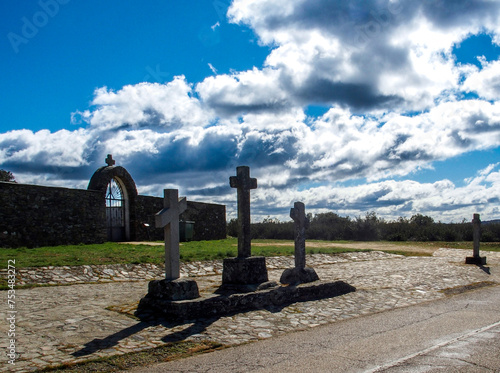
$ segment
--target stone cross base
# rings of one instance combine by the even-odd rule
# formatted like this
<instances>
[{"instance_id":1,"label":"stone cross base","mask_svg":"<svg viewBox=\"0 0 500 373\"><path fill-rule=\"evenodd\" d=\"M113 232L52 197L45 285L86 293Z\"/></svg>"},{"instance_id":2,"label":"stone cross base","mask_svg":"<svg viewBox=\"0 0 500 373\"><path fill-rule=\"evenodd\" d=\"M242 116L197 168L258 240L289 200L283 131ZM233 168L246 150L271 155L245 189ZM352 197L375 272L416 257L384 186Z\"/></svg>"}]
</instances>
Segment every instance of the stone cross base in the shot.
<instances>
[{"instance_id":1,"label":"stone cross base","mask_svg":"<svg viewBox=\"0 0 500 373\"><path fill-rule=\"evenodd\" d=\"M154 280L149 282L147 298L162 299L162 300L171 301L188 300L195 299L200 297L198 287L196 281L191 279L184 279L168 280L164 279L162 280Z\"/></svg>"},{"instance_id":2,"label":"stone cross base","mask_svg":"<svg viewBox=\"0 0 500 373\"><path fill-rule=\"evenodd\" d=\"M266 266L265 257L254 257L240 258L227 258L223 260L223 264L222 285L243 285L260 284L268 281L268 274Z\"/></svg>"},{"instance_id":3,"label":"stone cross base","mask_svg":"<svg viewBox=\"0 0 500 373\"><path fill-rule=\"evenodd\" d=\"M280 279L281 284L296 285L302 283L307 283L317 281L320 279L314 269L309 267L304 268L300 268L294 267L296 268L289 268L284 271Z\"/></svg>"},{"instance_id":4,"label":"stone cross base","mask_svg":"<svg viewBox=\"0 0 500 373\"><path fill-rule=\"evenodd\" d=\"M485 265L486 265L486 257L482 257L478 256L478 257L473 256L471 257L466 257L465 265L466 264Z\"/></svg>"},{"instance_id":5,"label":"stone cross base","mask_svg":"<svg viewBox=\"0 0 500 373\"><path fill-rule=\"evenodd\" d=\"M257 309L267 309L271 307L283 307L293 303L317 300L339 296L356 291L356 288L342 281L328 282L319 281L309 284L301 284L297 286L280 286L254 292L225 295L214 294L191 300L171 301L146 297L141 299L136 314L140 319L146 319L153 317L163 316L181 323L185 320L214 317Z\"/></svg>"}]
</instances>

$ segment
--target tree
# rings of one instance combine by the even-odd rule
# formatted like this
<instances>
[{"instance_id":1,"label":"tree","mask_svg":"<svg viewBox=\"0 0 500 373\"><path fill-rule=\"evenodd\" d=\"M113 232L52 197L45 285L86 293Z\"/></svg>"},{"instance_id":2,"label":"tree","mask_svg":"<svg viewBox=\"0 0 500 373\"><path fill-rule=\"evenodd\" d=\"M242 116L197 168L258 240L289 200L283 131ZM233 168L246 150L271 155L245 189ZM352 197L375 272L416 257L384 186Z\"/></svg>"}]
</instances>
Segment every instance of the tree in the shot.
<instances>
[{"instance_id":1,"label":"tree","mask_svg":"<svg viewBox=\"0 0 500 373\"><path fill-rule=\"evenodd\" d=\"M434 221L431 217L420 214L415 214L410 219L410 224L412 227L412 235L413 240L420 241L434 241L438 239L438 226L434 222Z\"/></svg>"},{"instance_id":2,"label":"tree","mask_svg":"<svg viewBox=\"0 0 500 373\"><path fill-rule=\"evenodd\" d=\"M8 171L1 169L0 170L0 181L9 182L16 182L14 175L9 171Z\"/></svg>"},{"instance_id":3,"label":"tree","mask_svg":"<svg viewBox=\"0 0 500 373\"><path fill-rule=\"evenodd\" d=\"M349 218L344 218L332 212L325 213L319 213L312 217L312 215L308 214L310 221L310 226L307 232L307 238L312 239L334 240L347 239L351 239L350 228L350 222Z\"/></svg>"},{"instance_id":4,"label":"tree","mask_svg":"<svg viewBox=\"0 0 500 373\"><path fill-rule=\"evenodd\" d=\"M354 230L355 234L354 236L356 240L365 241L375 241L380 239L380 234L379 227L382 222L377 216L375 212L370 212L366 214L365 218L357 217L354 223Z\"/></svg>"},{"instance_id":5,"label":"tree","mask_svg":"<svg viewBox=\"0 0 500 373\"><path fill-rule=\"evenodd\" d=\"M420 227L433 225L434 221L431 217L422 215L423 214L415 214L417 215L413 215L410 219L410 223L418 226Z\"/></svg>"}]
</instances>

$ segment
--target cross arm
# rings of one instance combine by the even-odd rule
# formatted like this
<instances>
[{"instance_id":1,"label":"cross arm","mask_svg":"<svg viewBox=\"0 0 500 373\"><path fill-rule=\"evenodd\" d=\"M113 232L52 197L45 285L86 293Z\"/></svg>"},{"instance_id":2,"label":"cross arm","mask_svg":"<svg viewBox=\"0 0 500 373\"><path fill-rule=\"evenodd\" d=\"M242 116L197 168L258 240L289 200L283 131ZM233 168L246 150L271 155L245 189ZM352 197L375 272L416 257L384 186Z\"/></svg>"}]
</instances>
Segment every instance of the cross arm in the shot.
<instances>
[{"instance_id":1,"label":"cross arm","mask_svg":"<svg viewBox=\"0 0 500 373\"><path fill-rule=\"evenodd\" d=\"M237 176L234 176L230 177L230 187L233 188L240 188L245 190L256 189L257 189L257 179L255 178L251 178L244 180L239 179Z\"/></svg>"},{"instance_id":2,"label":"cross arm","mask_svg":"<svg viewBox=\"0 0 500 373\"><path fill-rule=\"evenodd\" d=\"M177 206L173 207L165 208L158 212L155 216L155 224L157 228L161 228L172 222L174 219L178 219L180 214L182 214L187 208L187 201L186 197L181 197L183 198L179 198Z\"/></svg>"},{"instance_id":3,"label":"cross arm","mask_svg":"<svg viewBox=\"0 0 500 373\"><path fill-rule=\"evenodd\" d=\"M294 221L295 222L304 226L304 227L308 227L309 225L309 220L306 215L305 212L305 207L303 203L301 202L297 202L294 204L294 208L290 208L290 216Z\"/></svg>"},{"instance_id":4,"label":"cross arm","mask_svg":"<svg viewBox=\"0 0 500 373\"><path fill-rule=\"evenodd\" d=\"M232 176L229 178L230 182L230 187L233 188L237 188L239 187L238 178L236 176Z\"/></svg>"}]
</instances>

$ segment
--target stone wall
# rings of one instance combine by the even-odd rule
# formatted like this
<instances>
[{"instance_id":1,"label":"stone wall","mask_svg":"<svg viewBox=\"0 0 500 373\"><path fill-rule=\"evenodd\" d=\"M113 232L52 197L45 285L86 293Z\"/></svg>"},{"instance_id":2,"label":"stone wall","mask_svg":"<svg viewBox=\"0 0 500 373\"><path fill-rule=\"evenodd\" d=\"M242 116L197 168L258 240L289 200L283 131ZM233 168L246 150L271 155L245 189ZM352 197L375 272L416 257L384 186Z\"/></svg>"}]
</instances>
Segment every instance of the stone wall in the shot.
<instances>
[{"instance_id":1,"label":"stone wall","mask_svg":"<svg viewBox=\"0 0 500 373\"><path fill-rule=\"evenodd\" d=\"M202 240L213 240L226 238L226 211L224 205L210 204L191 201L187 200L187 209L180 217L180 221L191 221L195 222L194 227L193 240L197 241ZM136 218L137 222L136 233L136 241L149 240L155 241L164 239L164 230L161 228L155 228L155 214L163 209L163 198L138 195L136 203Z\"/></svg>"},{"instance_id":2,"label":"stone wall","mask_svg":"<svg viewBox=\"0 0 500 373\"><path fill-rule=\"evenodd\" d=\"M100 193L93 191L0 182L0 247L41 246L87 243L101 243L106 241L106 227L105 202Z\"/></svg>"},{"instance_id":3,"label":"stone wall","mask_svg":"<svg viewBox=\"0 0 500 373\"><path fill-rule=\"evenodd\" d=\"M194 221L194 233L193 240L197 241L202 240L207 240L226 239L226 212L225 205L212 204L189 201L188 199L187 204L188 208L181 216L181 221Z\"/></svg>"},{"instance_id":4,"label":"stone wall","mask_svg":"<svg viewBox=\"0 0 500 373\"><path fill-rule=\"evenodd\" d=\"M88 244L106 242L107 236L105 199L102 192L96 191L0 182L0 247L33 247L83 243ZM180 217L180 221L195 221L193 240L207 240L224 239L226 235L226 217L225 206L188 201L188 208ZM133 239L137 241L152 240L164 240L163 229L155 228L155 214L163 208L163 198L137 195L134 205L134 219L130 219L131 229L134 234Z\"/></svg>"},{"instance_id":5,"label":"stone wall","mask_svg":"<svg viewBox=\"0 0 500 373\"><path fill-rule=\"evenodd\" d=\"M164 239L164 230L155 228L155 214L163 209L163 199L159 197L147 196L138 195L136 199L136 241L158 241Z\"/></svg>"}]
</instances>

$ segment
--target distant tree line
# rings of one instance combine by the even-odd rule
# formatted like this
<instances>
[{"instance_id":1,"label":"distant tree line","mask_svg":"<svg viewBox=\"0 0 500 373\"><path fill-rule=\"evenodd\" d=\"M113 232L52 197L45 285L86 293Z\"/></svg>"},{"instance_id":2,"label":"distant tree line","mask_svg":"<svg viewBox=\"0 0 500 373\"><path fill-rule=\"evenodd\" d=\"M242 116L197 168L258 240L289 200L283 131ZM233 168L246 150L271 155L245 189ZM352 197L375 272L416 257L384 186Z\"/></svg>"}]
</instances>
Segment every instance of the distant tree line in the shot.
<instances>
[{"instance_id":1,"label":"distant tree line","mask_svg":"<svg viewBox=\"0 0 500 373\"><path fill-rule=\"evenodd\" d=\"M348 217L342 217L332 212L313 215L308 213L310 224L306 232L307 239L333 240L376 241L380 240L393 241L446 241L450 242L463 241L473 241L472 223L464 220L460 223L447 223L435 222L431 217L420 214L413 215L410 219L401 217L394 221L387 221L376 216L375 212L368 213L363 217L352 218ZM294 239L294 221L282 222L277 219L267 218L261 222L252 224L251 233L253 239ZM483 223L481 241L486 242L500 242L500 220L489 223ZM233 219L228 222L227 231L229 236L237 237L237 219Z\"/></svg>"}]
</instances>

